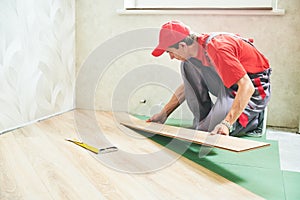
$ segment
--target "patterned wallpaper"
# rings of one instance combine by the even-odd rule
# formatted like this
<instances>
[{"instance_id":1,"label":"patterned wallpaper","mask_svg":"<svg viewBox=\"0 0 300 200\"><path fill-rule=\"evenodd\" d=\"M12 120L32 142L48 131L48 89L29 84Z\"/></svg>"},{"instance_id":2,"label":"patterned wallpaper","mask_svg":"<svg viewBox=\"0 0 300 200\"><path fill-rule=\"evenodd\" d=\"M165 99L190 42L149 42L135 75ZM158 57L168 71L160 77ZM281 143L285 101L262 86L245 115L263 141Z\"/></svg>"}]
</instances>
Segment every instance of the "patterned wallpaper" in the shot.
<instances>
[{"instance_id":1,"label":"patterned wallpaper","mask_svg":"<svg viewBox=\"0 0 300 200\"><path fill-rule=\"evenodd\" d=\"M1 0L0 3L0 107L0 133L8 129L13 128L37 119L73 108L73 90L75 79L75 0Z\"/></svg>"}]
</instances>

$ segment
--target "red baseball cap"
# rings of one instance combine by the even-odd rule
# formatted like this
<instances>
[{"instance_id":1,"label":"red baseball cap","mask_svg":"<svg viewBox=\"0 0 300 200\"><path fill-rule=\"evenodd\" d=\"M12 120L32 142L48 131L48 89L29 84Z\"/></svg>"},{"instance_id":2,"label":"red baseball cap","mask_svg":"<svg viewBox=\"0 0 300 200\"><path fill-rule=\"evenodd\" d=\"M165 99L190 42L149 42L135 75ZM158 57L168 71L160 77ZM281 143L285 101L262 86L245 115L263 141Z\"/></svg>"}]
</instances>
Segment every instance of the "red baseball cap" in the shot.
<instances>
[{"instance_id":1,"label":"red baseball cap","mask_svg":"<svg viewBox=\"0 0 300 200\"><path fill-rule=\"evenodd\" d=\"M156 57L160 56L161 55L165 52L167 48L179 42L185 38L190 35L190 31L188 27L184 24L182 22L176 21L171 21L166 23L162 26L162 27L159 34L159 43L156 48L152 51L152 55Z\"/></svg>"}]
</instances>

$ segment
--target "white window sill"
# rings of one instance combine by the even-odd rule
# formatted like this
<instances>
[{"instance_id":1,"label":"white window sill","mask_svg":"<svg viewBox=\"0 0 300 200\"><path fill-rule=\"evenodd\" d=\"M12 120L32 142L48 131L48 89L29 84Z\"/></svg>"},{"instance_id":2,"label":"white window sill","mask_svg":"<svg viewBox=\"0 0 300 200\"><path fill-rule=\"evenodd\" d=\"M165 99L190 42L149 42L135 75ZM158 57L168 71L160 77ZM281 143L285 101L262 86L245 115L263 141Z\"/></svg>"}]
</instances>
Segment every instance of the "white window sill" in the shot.
<instances>
[{"instance_id":1,"label":"white window sill","mask_svg":"<svg viewBox=\"0 0 300 200\"><path fill-rule=\"evenodd\" d=\"M208 9L208 10L203 9L193 10L189 9L185 10L184 9L176 10L157 10L137 9L128 10L124 9L118 9L117 12L120 15L284 15L286 10L282 9L264 10L241 10L235 9L237 10L224 9L220 9L212 10Z\"/></svg>"}]
</instances>

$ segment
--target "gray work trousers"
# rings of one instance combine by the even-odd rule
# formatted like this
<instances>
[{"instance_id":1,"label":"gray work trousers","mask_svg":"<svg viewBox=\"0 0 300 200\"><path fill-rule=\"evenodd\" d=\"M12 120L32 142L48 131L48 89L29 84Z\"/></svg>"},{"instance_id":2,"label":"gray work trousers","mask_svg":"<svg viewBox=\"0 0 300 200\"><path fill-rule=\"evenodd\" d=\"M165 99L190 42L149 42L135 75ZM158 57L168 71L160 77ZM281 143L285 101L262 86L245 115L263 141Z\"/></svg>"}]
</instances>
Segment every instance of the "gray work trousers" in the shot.
<instances>
[{"instance_id":1,"label":"gray work trousers","mask_svg":"<svg viewBox=\"0 0 300 200\"><path fill-rule=\"evenodd\" d=\"M226 88L219 76L213 67L207 67L202 65L201 61L191 57L188 61L182 62L181 71L185 89L185 96L188 106L193 114L194 115L193 126L196 129L210 132L226 117L232 105L237 88L236 85L231 88ZM251 80L258 77L260 81L259 86L263 88L265 96L261 99L261 88L259 89L254 83L255 91L249 103L243 113L247 116L248 122L246 126L242 126L238 121L233 124L233 130L229 135L236 136L241 136L248 132L255 130L258 126L258 122L259 114L265 109L270 97L270 85L269 81L270 69L262 73L251 75L248 74ZM213 102L210 95L216 96L216 101Z\"/></svg>"}]
</instances>

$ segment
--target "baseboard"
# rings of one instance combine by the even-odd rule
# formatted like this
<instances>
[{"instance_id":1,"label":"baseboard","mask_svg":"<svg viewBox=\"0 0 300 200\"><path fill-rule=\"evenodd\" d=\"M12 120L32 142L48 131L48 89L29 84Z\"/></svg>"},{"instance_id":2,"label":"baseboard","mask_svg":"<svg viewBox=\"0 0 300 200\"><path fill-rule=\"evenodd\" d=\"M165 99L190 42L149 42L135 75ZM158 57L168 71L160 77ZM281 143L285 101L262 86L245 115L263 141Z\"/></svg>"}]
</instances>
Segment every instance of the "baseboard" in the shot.
<instances>
[{"instance_id":1,"label":"baseboard","mask_svg":"<svg viewBox=\"0 0 300 200\"><path fill-rule=\"evenodd\" d=\"M44 116L34 120L21 124L17 126L6 129L0 131L0 135L5 133L8 132L21 128L25 126L27 126L40 121L45 120L52 117L68 112L73 110L76 108L72 108L68 109L58 112L48 115Z\"/></svg>"}]
</instances>

